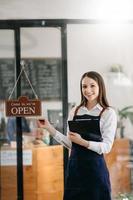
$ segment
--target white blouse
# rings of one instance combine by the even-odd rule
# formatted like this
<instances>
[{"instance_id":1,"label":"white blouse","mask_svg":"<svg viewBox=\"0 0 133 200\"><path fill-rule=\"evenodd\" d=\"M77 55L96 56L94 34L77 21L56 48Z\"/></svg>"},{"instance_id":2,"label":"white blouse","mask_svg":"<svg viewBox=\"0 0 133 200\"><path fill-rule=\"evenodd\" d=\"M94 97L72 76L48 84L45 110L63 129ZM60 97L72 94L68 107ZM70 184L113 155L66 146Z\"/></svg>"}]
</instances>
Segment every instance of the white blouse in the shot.
<instances>
[{"instance_id":1,"label":"white blouse","mask_svg":"<svg viewBox=\"0 0 133 200\"><path fill-rule=\"evenodd\" d=\"M100 154L105 153L109 153L111 149L113 144L117 126L117 116L115 110L112 108L110 107L104 111L101 116L100 121L100 129L102 136L102 142L89 141L89 145L88 149L89 149ZM80 115L88 114L89 115L98 116L102 110L103 108L99 105L101 104L98 104L90 110L83 106L78 110L77 114ZM58 131L56 131L55 137L53 138L61 144L70 149L72 145L72 144L68 137L64 135ZM76 107L74 107L70 112L68 119L68 120L72 120L74 115L74 112ZM69 133L69 129L68 127L68 131Z\"/></svg>"}]
</instances>

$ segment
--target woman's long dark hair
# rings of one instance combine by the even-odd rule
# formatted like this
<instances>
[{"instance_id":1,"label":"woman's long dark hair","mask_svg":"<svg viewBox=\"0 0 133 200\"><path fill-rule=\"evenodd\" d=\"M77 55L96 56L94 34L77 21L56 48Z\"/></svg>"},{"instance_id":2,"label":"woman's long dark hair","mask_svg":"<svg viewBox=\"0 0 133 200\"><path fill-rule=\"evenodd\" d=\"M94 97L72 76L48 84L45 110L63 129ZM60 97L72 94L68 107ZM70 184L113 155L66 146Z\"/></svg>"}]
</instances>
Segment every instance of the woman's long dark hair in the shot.
<instances>
[{"instance_id":1,"label":"woman's long dark hair","mask_svg":"<svg viewBox=\"0 0 133 200\"><path fill-rule=\"evenodd\" d=\"M106 91L104 81L101 75L98 73L94 71L91 71L84 73L81 78L80 83L81 100L80 104L77 107L75 111L75 112L74 116L75 115L77 114L78 110L81 106L87 106L87 100L84 96L82 92L82 80L86 77L90 78L96 81L99 87L99 91L98 102L103 108L104 109L105 109L109 107L109 105L106 95Z\"/></svg>"}]
</instances>

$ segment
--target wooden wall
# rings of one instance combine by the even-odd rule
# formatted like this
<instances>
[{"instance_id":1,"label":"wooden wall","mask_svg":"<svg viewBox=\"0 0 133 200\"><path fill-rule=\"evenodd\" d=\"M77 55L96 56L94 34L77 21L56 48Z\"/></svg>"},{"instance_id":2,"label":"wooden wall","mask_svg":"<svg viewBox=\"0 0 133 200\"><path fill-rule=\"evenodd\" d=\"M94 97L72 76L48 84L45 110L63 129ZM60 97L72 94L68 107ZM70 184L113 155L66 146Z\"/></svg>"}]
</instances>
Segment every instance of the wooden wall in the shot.
<instances>
[{"instance_id":1,"label":"wooden wall","mask_svg":"<svg viewBox=\"0 0 133 200\"><path fill-rule=\"evenodd\" d=\"M111 182L113 196L119 195L117 194L119 193L123 193L132 191L131 190L131 177L130 158L131 158L130 151L130 141L127 139L116 139L113 146L112 150L109 154L105 155L106 162L109 169Z\"/></svg>"},{"instance_id":2,"label":"wooden wall","mask_svg":"<svg viewBox=\"0 0 133 200\"><path fill-rule=\"evenodd\" d=\"M61 200L63 197L63 181L64 183L63 176L63 147L60 145L55 145L57 146L41 147L32 148L32 153L33 157L32 164L31 166L25 166L23 167L24 173L24 200ZM16 166L6 166L8 167L2 166L1 169L1 200L16 200L17 198L17 193L16 188L17 184L16 179Z\"/></svg>"}]
</instances>

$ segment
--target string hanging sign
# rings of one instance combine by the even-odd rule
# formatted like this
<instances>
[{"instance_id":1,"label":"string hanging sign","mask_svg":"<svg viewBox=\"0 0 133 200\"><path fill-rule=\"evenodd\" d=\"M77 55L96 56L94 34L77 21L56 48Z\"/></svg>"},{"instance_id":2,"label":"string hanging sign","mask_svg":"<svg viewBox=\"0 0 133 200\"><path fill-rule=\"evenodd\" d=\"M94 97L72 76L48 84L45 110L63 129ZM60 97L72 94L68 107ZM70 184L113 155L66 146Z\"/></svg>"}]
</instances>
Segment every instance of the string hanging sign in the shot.
<instances>
[{"instance_id":1,"label":"string hanging sign","mask_svg":"<svg viewBox=\"0 0 133 200\"><path fill-rule=\"evenodd\" d=\"M13 89L8 99L5 103L5 106L6 116L10 117L13 116L17 117L30 116L40 116L41 114L41 102L34 90L34 89L30 81L26 71L25 70L25 66L23 61L21 65L21 70L19 75L17 79ZM17 85L18 81L20 78L22 74L23 71L27 80L35 96L35 99L30 99L26 96L21 96L16 100L11 99L11 97Z\"/></svg>"}]
</instances>

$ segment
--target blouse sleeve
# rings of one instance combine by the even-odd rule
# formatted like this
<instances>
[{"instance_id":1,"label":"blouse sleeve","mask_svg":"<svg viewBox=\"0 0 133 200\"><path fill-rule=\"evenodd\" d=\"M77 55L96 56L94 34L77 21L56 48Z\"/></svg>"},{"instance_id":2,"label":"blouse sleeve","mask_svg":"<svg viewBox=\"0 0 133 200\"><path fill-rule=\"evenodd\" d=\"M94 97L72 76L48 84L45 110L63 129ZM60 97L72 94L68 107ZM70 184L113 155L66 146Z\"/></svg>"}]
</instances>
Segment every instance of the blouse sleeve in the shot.
<instances>
[{"instance_id":1,"label":"blouse sleeve","mask_svg":"<svg viewBox=\"0 0 133 200\"><path fill-rule=\"evenodd\" d=\"M100 127L103 140L104 141L100 142L89 141L89 145L88 149L89 149L98 153L99 154L105 153L109 153L111 150L113 144L116 131L117 125L117 116L115 111L111 108L107 109L109 110L104 111L104 112L101 117L101 125Z\"/></svg>"},{"instance_id":2,"label":"blouse sleeve","mask_svg":"<svg viewBox=\"0 0 133 200\"><path fill-rule=\"evenodd\" d=\"M58 142L64 146L69 149L71 149L72 144L68 137L68 135L69 129L67 125L67 136L58 131L56 131L56 133L54 137L53 138ZM74 113L75 109L75 107L73 108L72 109L69 114L68 119L68 120L72 120L73 118Z\"/></svg>"}]
</instances>

